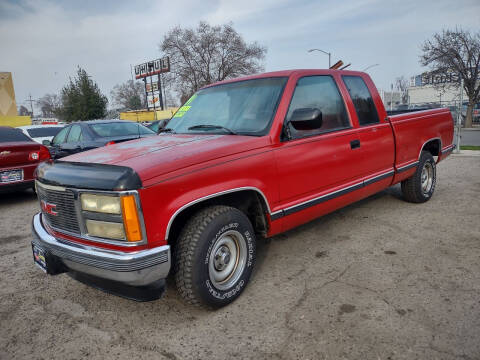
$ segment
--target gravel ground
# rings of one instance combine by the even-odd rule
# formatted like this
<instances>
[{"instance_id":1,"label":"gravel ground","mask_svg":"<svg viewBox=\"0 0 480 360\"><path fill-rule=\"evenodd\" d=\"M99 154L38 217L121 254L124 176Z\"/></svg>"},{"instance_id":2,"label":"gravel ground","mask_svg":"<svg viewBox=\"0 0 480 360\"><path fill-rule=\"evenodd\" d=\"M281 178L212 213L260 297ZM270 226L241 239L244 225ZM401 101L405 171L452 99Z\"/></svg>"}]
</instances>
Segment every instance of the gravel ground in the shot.
<instances>
[{"instance_id":1,"label":"gravel ground","mask_svg":"<svg viewBox=\"0 0 480 360\"><path fill-rule=\"evenodd\" d=\"M166 295L159 301L139 303L106 294L77 282L65 275L47 277L33 265L30 244L30 221L38 206L33 193L0 194L0 243L3 250L0 255L0 359L77 359L81 358L122 359L226 359L234 358L277 359L480 359L480 156L452 156L438 166L438 184L434 197L426 204L416 205L401 201L400 187L396 186L374 196L260 244L257 266L252 281L240 298L228 307L213 312L184 305L170 281Z\"/></svg>"}]
</instances>

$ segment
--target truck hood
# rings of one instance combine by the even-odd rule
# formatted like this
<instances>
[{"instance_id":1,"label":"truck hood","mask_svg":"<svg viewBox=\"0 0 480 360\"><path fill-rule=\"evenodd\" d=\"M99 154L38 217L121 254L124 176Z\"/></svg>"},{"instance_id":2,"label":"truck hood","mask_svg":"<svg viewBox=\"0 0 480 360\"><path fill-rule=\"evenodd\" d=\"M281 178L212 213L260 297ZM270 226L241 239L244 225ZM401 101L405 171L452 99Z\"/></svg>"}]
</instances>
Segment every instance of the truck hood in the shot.
<instances>
[{"instance_id":1,"label":"truck hood","mask_svg":"<svg viewBox=\"0 0 480 360\"><path fill-rule=\"evenodd\" d=\"M63 162L86 163L114 165L132 168L139 176L142 182L162 175L171 173L181 169L227 157L239 153L243 153L268 145L268 138L264 137L243 136L237 135L201 135L165 134L111 145L65 157L59 161Z\"/></svg>"}]
</instances>

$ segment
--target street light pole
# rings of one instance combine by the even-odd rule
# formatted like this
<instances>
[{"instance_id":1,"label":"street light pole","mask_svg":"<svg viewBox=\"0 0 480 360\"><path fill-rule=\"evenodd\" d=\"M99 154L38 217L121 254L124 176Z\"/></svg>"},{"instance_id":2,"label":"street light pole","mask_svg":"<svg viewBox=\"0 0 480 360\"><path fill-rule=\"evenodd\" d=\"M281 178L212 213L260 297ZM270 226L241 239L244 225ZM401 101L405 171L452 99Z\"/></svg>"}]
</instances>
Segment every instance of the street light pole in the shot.
<instances>
[{"instance_id":1,"label":"street light pole","mask_svg":"<svg viewBox=\"0 0 480 360\"><path fill-rule=\"evenodd\" d=\"M364 72L370 68L381 65L379 64L374 64L370 65L362 70Z\"/></svg>"},{"instance_id":2,"label":"street light pole","mask_svg":"<svg viewBox=\"0 0 480 360\"><path fill-rule=\"evenodd\" d=\"M461 130L462 126L462 118L463 98L463 77L461 77L460 88L460 102L459 107L457 113L457 119L456 146L455 153L460 153Z\"/></svg>"},{"instance_id":3,"label":"street light pole","mask_svg":"<svg viewBox=\"0 0 480 360\"><path fill-rule=\"evenodd\" d=\"M329 69L331 66L331 53L324 51L320 49L315 49L317 48L308 50L308 52L319 51L327 55L328 55L329 59Z\"/></svg>"}]
</instances>

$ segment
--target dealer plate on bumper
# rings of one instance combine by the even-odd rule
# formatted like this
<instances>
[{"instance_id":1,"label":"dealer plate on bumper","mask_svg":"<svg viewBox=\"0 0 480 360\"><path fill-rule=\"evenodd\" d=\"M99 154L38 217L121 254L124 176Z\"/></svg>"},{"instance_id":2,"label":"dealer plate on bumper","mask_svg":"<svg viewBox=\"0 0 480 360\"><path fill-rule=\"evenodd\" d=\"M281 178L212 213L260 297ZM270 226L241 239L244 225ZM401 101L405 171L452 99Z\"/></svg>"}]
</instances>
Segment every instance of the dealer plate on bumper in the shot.
<instances>
[{"instance_id":1,"label":"dealer plate on bumper","mask_svg":"<svg viewBox=\"0 0 480 360\"><path fill-rule=\"evenodd\" d=\"M16 170L1 171L0 174L0 183L11 183L15 182L22 181L24 176L23 174L23 170L21 169L14 169Z\"/></svg>"},{"instance_id":2,"label":"dealer plate on bumper","mask_svg":"<svg viewBox=\"0 0 480 360\"><path fill-rule=\"evenodd\" d=\"M46 252L44 250L33 244L32 245L33 257L35 265L37 265L42 271L46 273L48 272L48 268L46 256Z\"/></svg>"}]
</instances>

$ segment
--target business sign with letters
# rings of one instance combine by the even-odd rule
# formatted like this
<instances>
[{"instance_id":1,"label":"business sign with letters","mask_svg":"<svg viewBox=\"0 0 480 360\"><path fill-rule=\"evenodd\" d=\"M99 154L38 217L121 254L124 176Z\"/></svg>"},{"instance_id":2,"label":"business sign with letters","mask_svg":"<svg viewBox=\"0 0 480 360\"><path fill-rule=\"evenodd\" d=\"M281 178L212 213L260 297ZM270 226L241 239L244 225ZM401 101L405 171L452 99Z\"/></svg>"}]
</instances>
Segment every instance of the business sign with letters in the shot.
<instances>
[{"instance_id":1,"label":"business sign with letters","mask_svg":"<svg viewBox=\"0 0 480 360\"><path fill-rule=\"evenodd\" d=\"M170 65L169 57L164 58L146 62L135 66L135 79L139 79L168 72L170 71Z\"/></svg>"}]
</instances>

